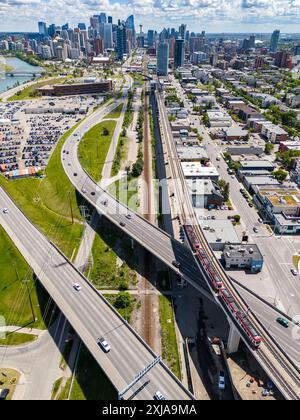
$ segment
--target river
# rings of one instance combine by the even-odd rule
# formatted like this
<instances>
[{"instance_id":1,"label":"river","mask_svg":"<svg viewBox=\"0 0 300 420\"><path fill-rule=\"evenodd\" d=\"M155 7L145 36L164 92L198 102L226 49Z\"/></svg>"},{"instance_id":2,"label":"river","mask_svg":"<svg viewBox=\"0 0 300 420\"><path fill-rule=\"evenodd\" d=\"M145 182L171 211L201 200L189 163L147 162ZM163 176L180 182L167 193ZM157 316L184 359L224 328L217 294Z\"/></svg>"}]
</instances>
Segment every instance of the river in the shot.
<instances>
[{"instance_id":1,"label":"river","mask_svg":"<svg viewBox=\"0 0 300 420\"><path fill-rule=\"evenodd\" d=\"M40 74L43 70L41 67L33 66L17 58L6 58L6 64L8 67L12 67L15 71L26 72L30 72ZM13 77L7 76L9 77L3 78L0 77L0 93L1 93L9 89L10 88L14 88L17 83L22 84L31 80L33 78L26 76L28 77L22 77L16 76L18 77Z\"/></svg>"}]
</instances>

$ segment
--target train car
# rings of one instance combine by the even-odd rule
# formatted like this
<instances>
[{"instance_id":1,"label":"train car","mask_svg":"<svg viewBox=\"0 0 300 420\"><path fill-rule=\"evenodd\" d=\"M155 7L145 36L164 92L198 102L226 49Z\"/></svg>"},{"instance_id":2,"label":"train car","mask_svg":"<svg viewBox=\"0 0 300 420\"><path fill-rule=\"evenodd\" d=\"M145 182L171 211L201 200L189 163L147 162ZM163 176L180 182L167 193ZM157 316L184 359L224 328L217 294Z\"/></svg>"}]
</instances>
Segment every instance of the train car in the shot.
<instances>
[{"instance_id":1,"label":"train car","mask_svg":"<svg viewBox=\"0 0 300 420\"><path fill-rule=\"evenodd\" d=\"M187 237L189 241L191 246L195 252L202 247L197 237L196 236L192 225L184 225L184 229Z\"/></svg>"},{"instance_id":2,"label":"train car","mask_svg":"<svg viewBox=\"0 0 300 420\"><path fill-rule=\"evenodd\" d=\"M222 289L219 293L219 299L224 306L230 311L237 321L242 331L249 341L254 348L258 348L262 341L262 339L249 319L247 315L240 307L236 302L230 292L226 289Z\"/></svg>"},{"instance_id":3,"label":"train car","mask_svg":"<svg viewBox=\"0 0 300 420\"><path fill-rule=\"evenodd\" d=\"M184 225L184 229L189 242L193 250L194 251L199 262L204 269L214 290L216 291L222 289L223 283L220 277L217 273L212 264L207 254L204 249L203 249L199 240L196 236L192 225Z\"/></svg>"}]
</instances>

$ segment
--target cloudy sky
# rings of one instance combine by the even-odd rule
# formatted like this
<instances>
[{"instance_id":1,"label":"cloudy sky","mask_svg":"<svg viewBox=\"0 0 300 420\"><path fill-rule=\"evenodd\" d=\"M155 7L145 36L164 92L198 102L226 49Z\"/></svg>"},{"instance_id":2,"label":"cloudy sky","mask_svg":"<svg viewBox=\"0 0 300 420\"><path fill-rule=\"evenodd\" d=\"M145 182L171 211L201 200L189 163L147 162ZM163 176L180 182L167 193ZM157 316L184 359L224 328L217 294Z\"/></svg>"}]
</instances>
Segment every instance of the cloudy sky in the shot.
<instances>
[{"instance_id":1,"label":"cloudy sky","mask_svg":"<svg viewBox=\"0 0 300 420\"><path fill-rule=\"evenodd\" d=\"M300 0L0 0L0 31L37 31L37 22L41 20L50 23L62 24L68 22L72 25L77 25L78 22L88 22L91 15L103 12L113 16L114 20L118 18L124 19L131 14L135 15L136 26L142 22L145 29L152 28L159 30L165 27L176 27L182 22L186 23L189 29L196 31L205 30L209 32L271 32L278 27L283 32L300 32Z\"/></svg>"}]
</instances>

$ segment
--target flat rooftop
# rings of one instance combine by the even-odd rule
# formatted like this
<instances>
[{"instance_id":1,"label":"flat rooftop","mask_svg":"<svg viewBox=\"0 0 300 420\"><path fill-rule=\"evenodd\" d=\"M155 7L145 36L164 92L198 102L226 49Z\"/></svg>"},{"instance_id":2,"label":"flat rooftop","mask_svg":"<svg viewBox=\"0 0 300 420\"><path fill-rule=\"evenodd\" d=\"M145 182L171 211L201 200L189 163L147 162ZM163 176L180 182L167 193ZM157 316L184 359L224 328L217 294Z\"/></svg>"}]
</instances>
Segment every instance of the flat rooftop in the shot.
<instances>
[{"instance_id":1,"label":"flat rooftop","mask_svg":"<svg viewBox=\"0 0 300 420\"><path fill-rule=\"evenodd\" d=\"M227 220L201 220L200 225L204 234L209 243L223 243L227 242L238 243L239 239L231 221Z\"/></svg>"},{"instance_id":2,"label":"flat rooftop","mask_svg":"<svg viewBox=\"0 0 300 420\"><path fill-rule=\"evenodd\" d=\"M267 199L271 202L273 206L280 207L280 206L284 207L289 206L300 206L300 190L296 188L274 188L268 189L260 188L259 191L261 195L267 197Z\"/></svg>"},{"instance_id":3,"label":"flat rooftop","mask_svg":"<svg viewBox=\"0 0 300 420\"><path fill-rule=\"evenodd\" d=\"M201 165L201 163L197 161L192 161L194 162L181 162L182 167L184 174L185 177L218 177L219 175L218 171L217 170L214 166L205 166Z\"/></svg>"},{"instance_id":4,"label":"flat rooftop","mask_svg":"<svg viewBox=\"0 0 300 420\"><path fill-rule=\"evenodd\" d=\"M233 244L225 244L224 251L223 250L224 254L227 258L235 258L237 259L241 257L248 257L253 259L254 260L260 260L264 259L257 245L255 244L237 244L231 243Z\"/></svg>"},{"instance_id":5,"label":"flat rooftop","mask_svg":"<svg viewBox=\"0 0 300 420\"><path fill-rule=\"evenodd\" d=\"M240 161L241 166L243 169L254 168L262 168L260 167L266 168L270 168L271 171L274 167L274 164L269 161L265 160L255 160L251 161L247 160L248 161Z\"/></svg>"},{"instance_id":6,"label":"flat rooftop","mask_svg":"<svg viewBox=\"0 0 300 420\"><path fill-rule=\"evenodd\" d=\"M205 160L209 160L208 154L207 154L206 150L202 147L193 147L188 146L184 147L178 147L177 150L179 158L183 161L186 160L196 160L194 161L205 159Z\"/></svg>"}]
</instances>

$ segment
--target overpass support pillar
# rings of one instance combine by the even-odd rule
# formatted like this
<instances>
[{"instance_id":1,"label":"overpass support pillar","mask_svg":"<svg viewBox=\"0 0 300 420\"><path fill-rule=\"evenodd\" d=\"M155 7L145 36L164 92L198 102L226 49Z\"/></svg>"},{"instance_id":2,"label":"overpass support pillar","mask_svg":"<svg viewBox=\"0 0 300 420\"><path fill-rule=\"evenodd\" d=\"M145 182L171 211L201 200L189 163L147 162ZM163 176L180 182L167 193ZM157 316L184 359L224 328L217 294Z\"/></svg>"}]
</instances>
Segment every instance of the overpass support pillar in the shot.
<instances>
[{"instance_id":1,"label":"overpass support pillar","mask_svg":"<svg viewBox=\"0 0 300 420\"><path fill-rule=\"evenodd\" d=\"M227 353L230 354L237 352L238 350L239 345L240 341L240 336L239 332L236 327L230 319L228 319L229 325L230 325L230 329L228 337L227 346Z\"/></svg>"}]
</instances>

